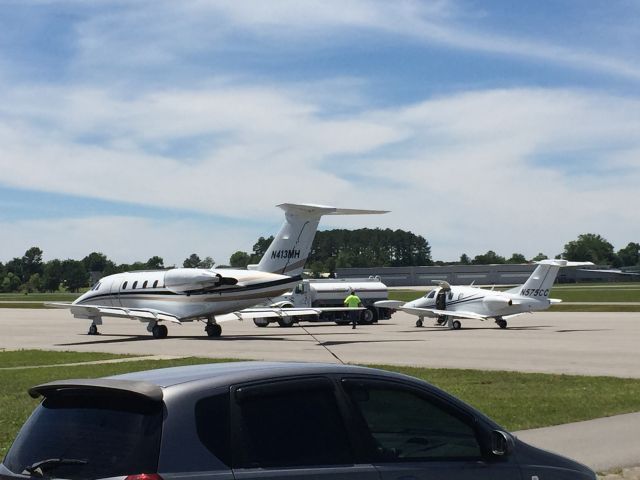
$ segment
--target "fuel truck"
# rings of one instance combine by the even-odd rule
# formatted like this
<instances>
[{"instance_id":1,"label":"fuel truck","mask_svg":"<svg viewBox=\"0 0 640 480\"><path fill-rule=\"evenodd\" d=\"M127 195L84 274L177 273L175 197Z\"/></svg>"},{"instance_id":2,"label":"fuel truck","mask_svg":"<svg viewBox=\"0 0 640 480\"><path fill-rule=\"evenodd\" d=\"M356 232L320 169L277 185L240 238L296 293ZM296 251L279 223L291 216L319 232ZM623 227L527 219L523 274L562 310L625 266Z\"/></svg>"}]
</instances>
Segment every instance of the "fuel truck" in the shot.
<instances>
[{"instance_id":1,"label":"fuel truck","mask_svg":"<svg viewBox=\"0 0 640 480\"><path fill-rule=\"evenodd\" d=\"M388 300L388 291L386 285L381 282L380 278L371 276L367 278L351 278L309 279L302 280L292 291L270 301L270 306L285 308L302 307L344 307L344 300L348 295L353 289L360 299L365 310L361 310L359 324L371 324L391 317L392 310L374 306L375 301ZM299 321L326 322L334 322L338 324L346 324L350 323L348 311L325 311L316 316L272 318L255 318L254 323L260 327L265 327L271 322L276 322L282 327L290 327Z\"/></svg>"}]
</instances>

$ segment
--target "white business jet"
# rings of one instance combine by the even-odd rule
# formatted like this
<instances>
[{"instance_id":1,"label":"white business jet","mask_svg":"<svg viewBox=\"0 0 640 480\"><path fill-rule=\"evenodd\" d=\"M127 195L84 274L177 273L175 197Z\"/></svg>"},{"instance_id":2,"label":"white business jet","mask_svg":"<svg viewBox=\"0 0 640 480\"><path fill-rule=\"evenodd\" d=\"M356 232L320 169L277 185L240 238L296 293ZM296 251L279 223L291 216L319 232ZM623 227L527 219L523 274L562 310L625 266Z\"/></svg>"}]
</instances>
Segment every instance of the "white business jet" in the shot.
<instances>
[{"instance_id":1,"label":"white business jet","mask_svg":"<svg viewBox=\"0 0 640 480\"><path fill-rule=\"evenodd\" d=\"M470 286L452 286L447 281L433 280L440 286L420 298L409 302L388 300L376 302L375 306L394 309L418 316L416 326L421 327L425 317L437 318L436 325L446 325L452 329L461 329L460 319L486 320L493 317L500 328L507 328L507 320L520 314L548 309L551 304L562 302L561 300L549 298L549 293L560 267L571 266L594 265L590 262L571 262L564 260L544 260L539 262L537 267L524 284L506 291L488 290Z\"/></svg>"},{"instance_id":2,"label":"white business jet","mask_svg":"<svg viewBox=\"0 0 640 480\"><path fill-rule=\"evenodd\" d=\"M232 269L218 269L176 268L168 270L140 271L115 274L103 278L90 290L71 303L50 303L46 306L70 309L74 317L92 320L88 334L98 334L98 325L102 324L103 317L117 317L134 319L147 324L147 330L156 338L165 338L169 332L164 322L178 324L190 321L206 321L205 331L209 337L220 337L222 329L218 322L233 319L240 320L263 317L276 317L283 318L295 316L316 315L327 309L311 308L297 308L285 309L274 307L249 308L291 290L300 281L303 268L310 251L321 215L379 214L388 212L376 210L341 209L326 206L285 203L277 206L285 211L285 222L259 263L248 270Z\"/></svg>"}]
</instances>

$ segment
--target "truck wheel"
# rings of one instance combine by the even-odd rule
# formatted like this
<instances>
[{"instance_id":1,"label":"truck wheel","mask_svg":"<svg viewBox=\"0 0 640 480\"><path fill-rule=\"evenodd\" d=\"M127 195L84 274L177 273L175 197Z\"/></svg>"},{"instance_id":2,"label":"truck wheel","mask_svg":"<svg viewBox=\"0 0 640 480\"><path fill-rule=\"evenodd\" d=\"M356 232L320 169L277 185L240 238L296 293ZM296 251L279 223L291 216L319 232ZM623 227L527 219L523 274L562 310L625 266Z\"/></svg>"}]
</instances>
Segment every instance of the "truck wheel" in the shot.
<instances>
[{"instance_id":1,"label":"truck wheel","mask_svg":"<svg viewBox=\"0 0 640 480\"><path fill-rule=\"evenodd\" d=\"M266 318L254 318L254 324L259 327L267 327L269 323L269 320Z\"/></svg>"},{"instance_id":2,"label":"truck wheel","mask_svg":"<svg viewBox=\"0 0 640 480\"><path fill-rule=\"evenodd\" d=\"M277 324L278 323L280 327L287 328L292 327L296 320L296 318L291 316L286 316L277 320ZM293 308L295 306L292 304L286 304L281 307L283 309Z\"/></svg>"},{"instance_id":3,"label":"truck wheel","mask_svg":"<svg viewBox=\"0 0 640 480\"><path fill-rule=\"evenodd\" d=\"M360 324L364 324L368 325L374 322L375 316L375 314L373 310L369 308L365 309L361 313L360 319L358 323Z\"/></svg>"},{"instance_id":4,"label":"truck wheel","mask_svg":"<svg viewBox=\"0 0 640 480\"><path fill-rule=\"evenodd\" d=\"M277 320L277 322L280 327L287 328L292 327L294 323L294 317L284 317Z\"/></svg>"}]
</instances>

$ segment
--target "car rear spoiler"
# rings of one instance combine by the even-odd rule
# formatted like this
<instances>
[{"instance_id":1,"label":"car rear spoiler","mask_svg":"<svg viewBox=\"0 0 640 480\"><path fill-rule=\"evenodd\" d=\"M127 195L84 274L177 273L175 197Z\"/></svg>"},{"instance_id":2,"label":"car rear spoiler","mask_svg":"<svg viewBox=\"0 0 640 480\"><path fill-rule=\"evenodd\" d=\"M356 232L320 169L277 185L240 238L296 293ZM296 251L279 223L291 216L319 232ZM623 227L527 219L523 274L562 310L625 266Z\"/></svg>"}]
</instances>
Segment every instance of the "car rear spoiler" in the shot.
<instances>
[{"instance_id":1,"label":"car rear spoiler","mask_svg":"<svg viewBox=\"0 0 640 480\"><path fill-rule=\"evenodd\" d=\"M47 397L68 393L75 391L87 391L127 396L130 395L146 400L156 402L161 402L163 398L163 389L157 385L150 383L141 381L121 380L100 378L98 379L79 379L59 380L35 386L28 390L29 395L34 399L40 396Z\"/></svg>"}]
</instances>

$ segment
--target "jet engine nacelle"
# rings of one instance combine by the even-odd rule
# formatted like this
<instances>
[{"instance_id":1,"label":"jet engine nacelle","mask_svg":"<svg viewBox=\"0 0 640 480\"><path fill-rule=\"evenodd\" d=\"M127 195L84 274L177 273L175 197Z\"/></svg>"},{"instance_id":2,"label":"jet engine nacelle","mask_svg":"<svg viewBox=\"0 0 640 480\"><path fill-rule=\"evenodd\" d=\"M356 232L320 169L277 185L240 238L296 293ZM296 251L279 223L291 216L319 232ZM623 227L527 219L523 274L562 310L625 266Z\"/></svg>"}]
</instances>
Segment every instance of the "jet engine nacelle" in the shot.
<instances>
[{"instance_id":1,"label":"jet engine nacelle","mask_svg":"<svg viewBox=\"0 0 640 480\"><path fill-rule=\"evenodd\" d=\"M484 297L483 302L485 306L489 309L494 310L498 310L505 309L508 307L513 305L512 299L506 296L498 295L489 295Z\"/></svg>"},{"instance_id":2,"label":"jet engine nacelle","mask_svg":"<svg viewBox=\"0 0 640 480\"><path fill-rule=\"evenodd\" d=\"M238 282L235 278L225 277L214 271L195 268L177 268L166 271L165 275L164 282L167 289L175 293L190 293L198 291L209 290L223 286L234 285Z\"/></svg>"}]
</instances>

